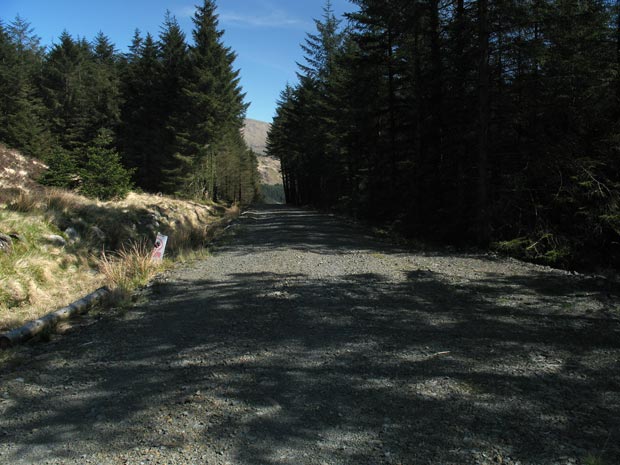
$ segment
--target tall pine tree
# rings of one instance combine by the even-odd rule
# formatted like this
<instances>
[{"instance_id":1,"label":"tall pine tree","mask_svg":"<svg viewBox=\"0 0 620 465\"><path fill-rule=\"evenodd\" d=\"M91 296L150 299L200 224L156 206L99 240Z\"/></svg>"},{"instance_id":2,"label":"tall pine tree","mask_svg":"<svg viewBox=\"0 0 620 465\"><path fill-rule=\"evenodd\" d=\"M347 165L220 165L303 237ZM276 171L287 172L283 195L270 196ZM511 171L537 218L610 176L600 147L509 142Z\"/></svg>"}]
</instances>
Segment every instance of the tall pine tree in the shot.
<instances>
[{"instance_id":1,"label":"tall pine tree","mask_svg":"<svg viewBox=\"0 0 620 465\"><path fill-rule=\"evenodd\" d=\"M222 40L223 33L220 29L215 4L212 0L206 0L197 8L194 18L193 42L189 52L190 72L183 86L182 112L178 114L173 124L176 134L176 168L170 171L170 184L176 188L179 193L193 197L218 199L218 174L219 158L226 158L225 141L228 134L240 131L247 106L244 102L244 95L239 84L239 71L233 69L235 55L230 48L224 46Z\"/></svg>"},{"instance_id":2,"label":"tall pine tree","mask_svg":"<svg viewBox=\"0 0 620 465\"><path fill-rule=\"evenodd\" d=\"M49 153L51 142L50 134L46 122L45 107L39 93L39 79L44 54L44 50L29 23L18 16L8 27L6 31L0 31L0 52L3 56L0 66L4 75L2 79L4 89L2 106L3 110L2 123L0 127L0 139L11 146L21 150L25 153L45 159Z\"/></svg>"},{"instance_id":3,"label":"tall pine tree","mask_svg":"<svg viewBox=\"0 0 620 465\"><path fill-rule=\"evenodd\" d=\"M136 185L148 191L157 192L162 190L162 152L164 140L164 127L161 90L161 81L162 69L157 44L149 33L144 40L136 30L124 70L122 91L123 99L119 146L126 166L134 170L134 180Z\"/></svg>"}]
</instances>

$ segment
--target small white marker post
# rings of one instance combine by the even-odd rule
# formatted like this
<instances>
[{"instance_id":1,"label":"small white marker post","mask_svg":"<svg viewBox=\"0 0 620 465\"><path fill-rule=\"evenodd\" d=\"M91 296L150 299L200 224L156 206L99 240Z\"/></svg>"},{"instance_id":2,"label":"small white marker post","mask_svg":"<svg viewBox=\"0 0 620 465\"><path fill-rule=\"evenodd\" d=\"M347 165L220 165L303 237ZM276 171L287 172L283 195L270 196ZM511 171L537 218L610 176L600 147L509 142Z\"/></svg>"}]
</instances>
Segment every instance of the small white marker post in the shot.
<instances>
[{"instance_id":1,"label":"small white marker post","mask_svg":"<svg viewBox=\"0 0 620 465\"><path fill-rule=\"evenodd\" d=\"M168 237L158 233L155 243L154 249L152 255L152 261L159 262L163 261L163 259L167 243Z\"/></svg>"}]
</instances>

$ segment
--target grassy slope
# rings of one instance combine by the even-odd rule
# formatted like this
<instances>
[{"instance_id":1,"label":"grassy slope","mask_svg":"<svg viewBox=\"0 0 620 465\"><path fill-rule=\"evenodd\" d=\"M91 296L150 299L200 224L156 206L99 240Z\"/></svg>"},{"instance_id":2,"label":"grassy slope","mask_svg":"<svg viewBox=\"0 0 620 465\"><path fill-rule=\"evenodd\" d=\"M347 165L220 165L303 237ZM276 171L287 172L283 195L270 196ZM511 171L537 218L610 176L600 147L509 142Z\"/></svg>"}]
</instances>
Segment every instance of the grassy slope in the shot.
<instances>
[{"instance_id":1,"label":"grassy slope","mask_svg":"<svg viewBox=\"0 0 620 465\"><path fill-rule=\"evenodd\" d=\"M204 246L225 219L236 214L236 209L227 209L219 205L207 205L164 197L132 193L125 200L118 202L98 202L66 191L45 189L32 183L26 168L26 175L9 185L7 180L0 188L0 233L16 235L10 252L0 252L0 331L13 328L71 302L103 285L109 285L125 295L134 287L143 284L162 268L189 255L206 253ZM153 265L150 259L151 248L157 231L168 235L167 262L159 266ZM58 245L48 237L57 234L67 241L66 246ZM0 147L0 155L4 155L5 168L11 169L6 150ZM78 240L72 240L69 227L78 234ZM12 157L21 163L24 158Z\"/></svg>"},{"instance_id":2,"label":"grassy slope","mask_svg":"<svg viewBox=\"0 0 620 465\"><path fill-rule=\"evenodd\" d=\"M22 239L14 244L11 253L0 253L0 331L17 326L27 320L32 319L51 309L68 303L76 297L87 293L103 284L103 276L97 272L95 261L90 259L87 254L82 254L47 243L43 238L47 235L59 233L58 229L44 217L36 213L19 212L0 210L0 230L18 233Z\"/></svg>"}]
</instances>

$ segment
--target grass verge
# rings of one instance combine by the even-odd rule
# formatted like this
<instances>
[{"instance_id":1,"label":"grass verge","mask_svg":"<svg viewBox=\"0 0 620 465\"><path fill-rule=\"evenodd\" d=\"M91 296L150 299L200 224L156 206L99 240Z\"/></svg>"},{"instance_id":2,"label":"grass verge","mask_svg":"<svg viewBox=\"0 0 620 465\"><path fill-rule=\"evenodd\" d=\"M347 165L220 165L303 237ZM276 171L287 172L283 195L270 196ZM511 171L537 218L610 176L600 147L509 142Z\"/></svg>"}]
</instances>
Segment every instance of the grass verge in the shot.
<instances>
[{"instance_id":1,"label":"grass verge","mask_svg":"<svg viewBox=\"0 0 620 465\"><path fill-rule=\"evenodd\" d=\"M12 243L0 253L0 332L12 329L80 298L105 284L113 290L113 306L129 304L132 291L146 284L160 271L177 263L204 257L208 254L206 246L239 211L237 207L183 201L167 197L133 193L121 202L98 202L62 190L38 190L29 192L5 190L0 192L0 233L12 237ZM158 232L169 236L166 262L158 264L151 261L151 252L155 237Z\"/></svg>"}]
</instances>

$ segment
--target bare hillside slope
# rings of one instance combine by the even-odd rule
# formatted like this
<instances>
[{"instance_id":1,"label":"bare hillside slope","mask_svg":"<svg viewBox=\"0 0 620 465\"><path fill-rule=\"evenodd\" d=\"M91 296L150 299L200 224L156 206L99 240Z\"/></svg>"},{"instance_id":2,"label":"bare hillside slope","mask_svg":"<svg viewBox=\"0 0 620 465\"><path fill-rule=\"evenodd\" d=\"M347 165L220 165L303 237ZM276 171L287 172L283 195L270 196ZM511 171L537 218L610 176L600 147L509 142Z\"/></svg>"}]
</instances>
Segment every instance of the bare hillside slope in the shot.
<instances>
[{"instance_id":1,"label":"bare hillside slope","mask_svg":"<svg viewBox=\"0 0 620 465\"><path fill-rule=\"evenodd\" d=\"M282 183L280 171L280 161L274 158L266 156L267 135L271 126L269 123L246 118L243 132L246 143L258 156L259 167L258 167L261 178L261 183L269 185L274 185Z\"/></svg>"},{"instance_id":2,"label":"bare hillside slope","mask_svg":"<svg viewBox=\"0 0 620 465\"><path fill-rule=\"evenodd\" d=\"M266 147L267 135L272 124L269 123L251 119L246 119L243 131L246 144L255 152L260 155L266 155Z\"/></svg>"}]
</instances>

